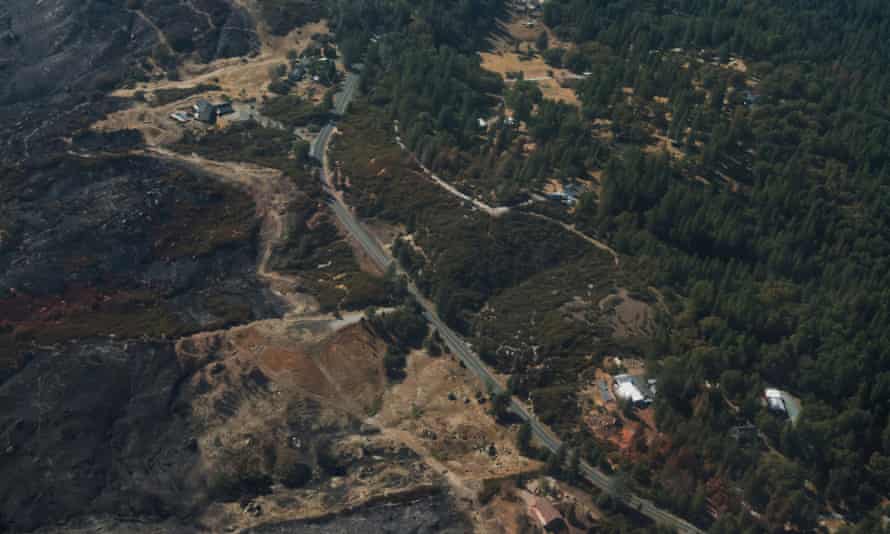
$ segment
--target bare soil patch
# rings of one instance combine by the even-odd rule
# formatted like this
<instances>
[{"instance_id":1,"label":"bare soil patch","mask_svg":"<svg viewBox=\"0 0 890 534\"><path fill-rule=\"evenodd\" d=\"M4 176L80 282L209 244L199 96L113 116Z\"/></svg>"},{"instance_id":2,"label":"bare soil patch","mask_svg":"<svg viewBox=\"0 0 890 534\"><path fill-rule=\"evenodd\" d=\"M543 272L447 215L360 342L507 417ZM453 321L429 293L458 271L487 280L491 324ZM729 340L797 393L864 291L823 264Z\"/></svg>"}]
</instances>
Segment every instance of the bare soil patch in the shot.
<instances>
[{"instance_id":1,"label":"bare soil patch","mask_svg":"<svg viewBox=\"0 0 890 534\"><path fill-rule=\"evenodd\" d=\"M627 290L622 288L616 293L603 298L598 304L599 308L606 313L617 337L644 336L651 336L654 332L654 312L649 304L632 296Z\"/></svg>"},{"instance_id":2,"label":"bare soil patch","mask_svg":"<svg viewBox=\"0 0 890 534\"><path fill-rule=\"evenodd\" d=\"M409 356L405 380L389 389L384 396L380 412L373 420L385 428L414 439L418 449L425 451L430 462L444 471L453 489L464 498L475 500L487 479L498 479L540 469L541 463L521 456L515 446L517 428L498 425L489 412L490 404L482 387L472 375L449 356L431 357L421 351L415 351Z\"/></svg>"},{"instance_id":3,"label":"bare soil patch","mask_svg":"<svg viewBox=\"0 0 890 534\"><path fill-rule=\"evenodd\" d=\"M680 161L685 160L687 156L686 152L677 146L666 136L662 134L656 133L652 135L654 142L644 147L643 150L650 154L665 153L669 154L672 159Z\"/></svg>"}]
</instances>

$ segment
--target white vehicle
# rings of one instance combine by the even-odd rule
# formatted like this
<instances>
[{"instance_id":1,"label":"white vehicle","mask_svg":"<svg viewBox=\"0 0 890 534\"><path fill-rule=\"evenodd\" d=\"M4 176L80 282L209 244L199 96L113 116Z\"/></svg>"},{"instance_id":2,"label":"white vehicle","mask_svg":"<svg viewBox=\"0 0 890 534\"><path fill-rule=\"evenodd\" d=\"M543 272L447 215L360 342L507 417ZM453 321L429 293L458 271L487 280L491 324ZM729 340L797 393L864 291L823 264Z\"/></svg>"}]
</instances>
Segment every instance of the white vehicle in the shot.
<instances>
[{"instance_id":1,"label":"white vehicle","mask_svg":"<svg viewBox=\"0 0 890 534\"><path fill-rule=\"evenodd\" d=\"M180 111L170 113L170 117L178 122L182 123L186 123L191 119L187 113Z\"/></svg>"}]
</instances>

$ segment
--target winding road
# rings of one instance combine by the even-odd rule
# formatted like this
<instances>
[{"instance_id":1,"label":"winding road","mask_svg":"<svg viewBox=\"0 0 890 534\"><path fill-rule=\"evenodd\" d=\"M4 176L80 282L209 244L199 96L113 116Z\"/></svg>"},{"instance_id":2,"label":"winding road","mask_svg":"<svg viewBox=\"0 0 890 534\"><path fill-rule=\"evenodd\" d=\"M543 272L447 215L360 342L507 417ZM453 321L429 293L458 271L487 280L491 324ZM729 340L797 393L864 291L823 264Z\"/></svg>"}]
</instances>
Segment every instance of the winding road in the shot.
<instances>
[{"instance_id":1,"label":"winding road","mask_svg":"<svg viewBox=\"0 0 890 534\"><path fill-rule=\"evenodd\" d=\"M329 123L320 132L310 151L310 155L322 163L321 176L328 198L328 202L337 218L376 265L383 271L396 264L394 260L356 217L340 196L334 192L325 162L327 149L335 125ZM704 534L704 532L687 521L655 506L652 502L630 493L611 477L583 460L579 463L581 474L594 486L622 501L627 505L658 524L669 527L683 534ZM444 323L437 313L433 304L429 302L413 283L408 283L408 289L423 309L423 316L438 332L453 353L494 393L504 392L505 388L464 340ZM562 441L545 425L538 420L523 403L514 397L510 397L510 410L529 424L534 435L548 450L554 453L563 447ZM334 98L337 115L343 115L358 86L359 76L350 72L344 84L344 91Z\"/></svg>"}]
</instances>

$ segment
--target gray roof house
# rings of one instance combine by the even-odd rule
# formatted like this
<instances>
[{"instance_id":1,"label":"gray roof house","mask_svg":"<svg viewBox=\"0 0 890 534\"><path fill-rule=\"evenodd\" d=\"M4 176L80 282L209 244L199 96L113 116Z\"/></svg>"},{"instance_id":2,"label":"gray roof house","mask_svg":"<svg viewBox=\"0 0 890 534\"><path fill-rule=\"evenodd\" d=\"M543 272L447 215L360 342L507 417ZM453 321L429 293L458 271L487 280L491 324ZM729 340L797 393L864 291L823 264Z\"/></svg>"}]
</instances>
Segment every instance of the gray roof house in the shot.
<instances>
[{"instance_id":1,"label":"gray roof house","mask_svg":"<svg viewBox=\"0 0 890 534\"><path fill-rule=\"evenodd\" d=\"M217 108L206 100L202 99L196 102L193 106L195 119L211 124L215 122L217 112Z\"/></svg>"}]
</instances>

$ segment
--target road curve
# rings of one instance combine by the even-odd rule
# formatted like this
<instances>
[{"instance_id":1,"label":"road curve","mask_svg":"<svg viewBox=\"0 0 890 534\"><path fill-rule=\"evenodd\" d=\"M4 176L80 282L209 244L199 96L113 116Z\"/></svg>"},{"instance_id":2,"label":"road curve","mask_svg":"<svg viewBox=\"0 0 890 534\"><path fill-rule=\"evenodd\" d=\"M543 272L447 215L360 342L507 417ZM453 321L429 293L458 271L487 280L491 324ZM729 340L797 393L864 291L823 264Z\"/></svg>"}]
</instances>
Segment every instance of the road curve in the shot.
<instances>
[{"instance_id":1,"label":"road curve","mask_svg":"<svg viewBox=\"0 0 890 534\"><path fill-rule=\"evenodd\" d=\"M338 219L376 265L383 271L395 263L393 259L354 215L342 199L329 190L329 180L325 173L324 158L334 126L328 123L320 132L310 151L312 157L322 162L321 176L330 206ZM614 479L582 460L580 464L581 474L594 486L622 501L627 505L658 524L670 527L682 534L704 534L704 532L685 520L657 507L650 501L616 487ZM444 323L437 313L433 304L429 302L413 283L408 283L408 289L423 309L423 316L438 332L453 353L492 391L498 393L505 391L504 387L464 340ZM562 441L542 423L515 397L510 398L510 409L530 425L533 434L550 452L557 452L563 445ZM344 84L344 90L335 97L337 115L343 115L358 86L359 76L350 72Z\"/></svg>"}]
</instances>

